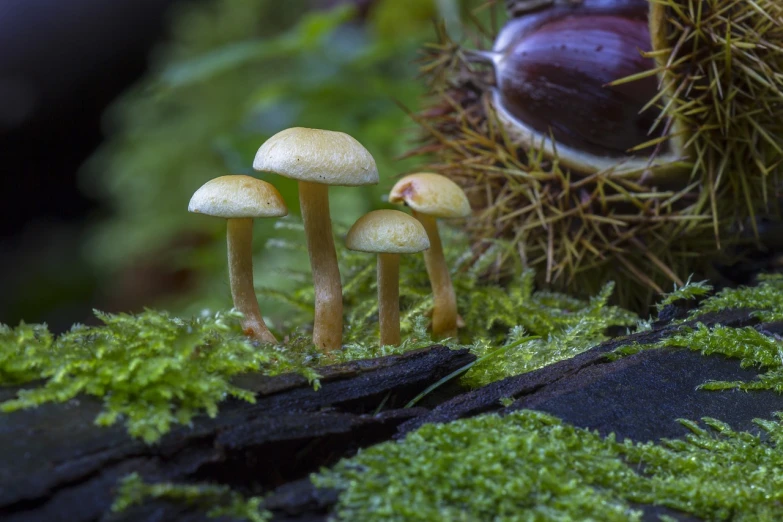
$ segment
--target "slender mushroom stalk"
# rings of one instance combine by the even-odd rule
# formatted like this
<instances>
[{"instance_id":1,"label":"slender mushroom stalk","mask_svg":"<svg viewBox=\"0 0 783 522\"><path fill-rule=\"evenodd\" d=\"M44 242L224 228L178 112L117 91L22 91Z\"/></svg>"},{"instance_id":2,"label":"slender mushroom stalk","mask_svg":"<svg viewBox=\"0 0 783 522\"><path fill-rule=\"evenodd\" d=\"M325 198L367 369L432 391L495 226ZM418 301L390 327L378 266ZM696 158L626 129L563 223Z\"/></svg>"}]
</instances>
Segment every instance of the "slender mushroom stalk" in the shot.
<instances>
[{"instance_id":1,"label":"slender mushroom stalk","mask_svg":"<svg viewBox=\"0 0 783 522\"><path fill-rule=\"evenodd\" d=\"M379 253L377 257L377 280L379 307L380 341L381 346L388 345L398 346L401 342L400 329L399 290L399 254L393 253Z\"/></svg>"},{"instance_id":2,"label":"slender mushroom stalk","mask_svg":"<svg viewBox=\"0 0 783 522\"><path fill-rule=\"evenodd\" d=\"M432 216L420 213L413 210L411 214L421 222L430 240L430 248L424 252L425 265L429 276L433 293L434 303L432 317L432 332L437 337L457 337L457 318L458 314L456 296L444 254L436 219Z\"/></svg>"},{"instance_id":3,"label":"slender mushroom stalk","mask_svg":"<svg viewBox=\"0 0 783 522\"><path fill-rule=\"evenodd\" d=\"M191 198L188 209L191 212L225 218L227 222L227 244L230 287L235 308L243 314L242 326L244 333L250 337L263 343L278 343L263 320L255 293L253 275L252 242L253 217L281 217L287 215L288 210L280 194L275 187L268 183L248 176L233 175L220 177L205 183Z\"/></svg>"},{"instance_id":4,"label":"slender mushroom stalk","mask_svg":"<svg viewBox=\"0 0 783 522\"><path fill-rule=\"evenodd\" d=\"M275 173L298 181L300 203L313 275L315 294L315 315L313 329L313 343L326 352L338 349L342 346L343 318L342 289L334 245L329 210L328 185L354 186L378 183L377 167L371 154L357 141L349 135L339 132L296 127L284 130L273 136L260 147L255 157L253 166L255 170Z\"/></svg>"},{"instance_id":5,"label":"slender mushroom stalk","mask_svg":"<svg viewBox=\"0 0 783 522\"><path fill-rule=\"evenodd\" d=\"M407 176L399 180L391 190L389 200L393 203L403 203L410 207L413 215L422 225L427 233L431 247L424 253L425 263L432 289L434 302L432 318L432 331L435 338L456 337L459 320L456 298L448 267L444 255L436 218L450 218L465 217L471 213L470 205L462 189L449 179L435 173L419 173Z\"/></svg>"},{"instance_id":6,"label":"slender mushroom stalk","mask_svg":"<svg viewBox=\"0 0 783 522\"><path fill-rule=\"evenodd\" d=\"M331 351L342 345L343 314L342 288L333 237L328 198L328 185L299 181L299 190L300 204L312 270L315 295L315 311L313 340L315 345Z\"/></svg>"},{"instance_id":7,"label":"slender mushroom stalk","mask_svg":"<svg viewBox=\"0 0 783 522\"><path fill-rule=\"evenodd\" d=\"M355 223L346 236L346 245L349 249L377 254L377 281L379 305L380 345L400 345L399 284L399 254L420 252L429 248L430 244L422 224L407 214L393 210L377 210L364 215Z\"/></svg>"},{"instance_id":8,"label":"slender mushroom stalk","mask_svg":"<svg viewBox=\"0 0 783 522\"><path fill-rule=\"evenodd\" d=\"M243 314L242 327L245 334L250 337L265 343L277 343L277 339L271 333L263 320L255 293L253 278L252 253L252 218L235 218L227 220L227 235L229 276L231 292L235 308Z\"/></svg>"}]
</instances>

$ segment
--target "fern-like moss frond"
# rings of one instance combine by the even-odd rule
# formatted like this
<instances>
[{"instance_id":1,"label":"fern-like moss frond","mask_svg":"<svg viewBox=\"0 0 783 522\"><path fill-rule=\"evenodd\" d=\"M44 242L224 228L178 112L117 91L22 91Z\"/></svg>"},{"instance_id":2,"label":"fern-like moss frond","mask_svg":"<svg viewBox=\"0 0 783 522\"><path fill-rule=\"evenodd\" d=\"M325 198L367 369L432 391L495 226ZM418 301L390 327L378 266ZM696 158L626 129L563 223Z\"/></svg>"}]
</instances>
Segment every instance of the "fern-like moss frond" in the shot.
<instances>
[{"instance_id":1,"label":"fern-like moss frond","mask_svg":"<svg viewBox=\"0 0 783 522\"><path fill-rule=\"evenodd\" d=\"M685 439L643 444L601 437L598 433L569 425L552 416L533 411L516 411L503 416L493 414L442 424L426 424L400 441L381 443L310 477L317 486L335 488L341 492L336 512L341 520L567 520L639 521L643 519L638 504L663 506L707 520L773 521L783 517L783 449L783 427L779 419L755 421L762 434L736 431L714 419L704 418L701 423L682 421L692 431Z\"/></svg>"},{"instance_id":2,"label":"fern-like moss frond","mask_svg":"<svg viewBox=\"0 0 783 522\"><path fill-rule=\"evenodd\" d=\"M313 381L317 376L314 370L291 359L273 346L253 346L242 334L239 324L240 314L234 311L183 320L163 312L149 310L137 315L95 313L104 326L92 327L77 325L70 331L54 339L44 326L21 325L15 329L0 325L0 385L17 385L41 379L42 385L19 390L16 398L2 403L0 410L7 412L33 407L48 402L65 402L81 394L96 397L103 401L103 409L95 421L98 425L108 426L123 421L130 435L151 443L156 441L174 425L187 424L198 414L217 415L219 403L230 396L250 402L254 401L254 394L232 384L231 377L240 373L261 371L271 374L297 370Z\"/></svg>"},{"instance_id":3,"label":"fern-like moss frond","mask_svg":"<svg viewBox=\"0 0 783 522\"><path fill-rule=\"evenodd\" d=\"M246 520L250 522L266 522L272 518L272 513L259 507L263 500L260 496L247 498L227 486L208 484L187 484L159 483L151 484L144 482L138 474L134 473L125 477L120 484L118 493L112 505L112 511L120 512L150 500L164 500L185 505L204 512L210 518L228 517L232 519Z\"/></svg>"}]
</instances>

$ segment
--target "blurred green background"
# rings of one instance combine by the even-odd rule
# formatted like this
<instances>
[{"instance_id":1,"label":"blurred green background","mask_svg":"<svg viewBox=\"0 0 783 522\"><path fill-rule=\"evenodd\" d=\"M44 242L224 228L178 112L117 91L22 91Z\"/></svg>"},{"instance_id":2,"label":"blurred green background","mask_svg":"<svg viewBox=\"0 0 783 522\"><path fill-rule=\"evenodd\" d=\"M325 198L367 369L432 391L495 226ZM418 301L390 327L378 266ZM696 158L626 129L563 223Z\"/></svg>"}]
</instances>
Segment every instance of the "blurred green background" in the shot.
<instances>
[{"instance_id":1,"label":"blurred green background","mask_svg":"<svg viewBox=\"0 0 783 522\"><path fill-rule=\"evenodd\" d=\"M435 39L435 24L443 21L456 36L460 18L481 3L464 0L362 0L344 1L207 0L177 5L171 13L167 39L154 48L147 75L114 102L104 118L105 140L81 169L79 189L102 206L78 240L47 241L47 269L28 271L29 280L7 296L5 315L0 322L45 321L53 308L70 299L79 303L66 314L73 321L87 320L91 306L108 311L138 311L145 307L166 308L180 314L231 307L226 268L225 221L187 213L187 204L193 192L211 178L227 174L252 174L274 183L285 197L295 221L299 211L295 182L252 170L252 159L258 147L273 134L287 127L300 126L338 130L354 135L375 157L382 180L377 187L333 187L330 192L333 221L349 225L364 212L384 206L383 198L398 175L415 169L416 163L396 159L411 147L418 131L402 107L418 110L426 87L417 78L416 57L423 44ZM256 287L290 288L294 284L292 268L307 268L306 250L276 249L273 239L291 234L271 222L258 220L254 231ZM285 308L265 306L264 315L285 315ZM58 252L80 252L69 264Z\"/></svg>"}]
</instances>

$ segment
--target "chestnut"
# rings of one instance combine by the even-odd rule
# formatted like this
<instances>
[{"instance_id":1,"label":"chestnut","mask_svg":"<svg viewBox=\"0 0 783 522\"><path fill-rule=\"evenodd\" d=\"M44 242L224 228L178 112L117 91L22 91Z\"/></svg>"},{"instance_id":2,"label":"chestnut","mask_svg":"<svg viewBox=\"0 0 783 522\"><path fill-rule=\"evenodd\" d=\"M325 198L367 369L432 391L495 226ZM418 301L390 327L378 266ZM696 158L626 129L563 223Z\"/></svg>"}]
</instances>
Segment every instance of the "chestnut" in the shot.
<instances>
[{"instance_id":1,"label":"chestnut","mask_svg":"<svg viewBox=\"0 0 783 522\"><path fill-rule=\"evenodd\" d=\"M653 59L643 57L641 52L650 50L650 35L646 18L637 16L621 16L601 14L572 14L565 12L554 18L549 17L540 25L532 26L496 54L494 60L499 106L517 122L543 135L552 136L557 143L599 156L626 156L630 149L657 136L649 134L659 113L654 108L643 110L657 92L657 77L651 76L629 84L606 86L612 81L654 69ZM634 151L638 155L649 155L650 149Z\"/></svg>"}]
</instances>

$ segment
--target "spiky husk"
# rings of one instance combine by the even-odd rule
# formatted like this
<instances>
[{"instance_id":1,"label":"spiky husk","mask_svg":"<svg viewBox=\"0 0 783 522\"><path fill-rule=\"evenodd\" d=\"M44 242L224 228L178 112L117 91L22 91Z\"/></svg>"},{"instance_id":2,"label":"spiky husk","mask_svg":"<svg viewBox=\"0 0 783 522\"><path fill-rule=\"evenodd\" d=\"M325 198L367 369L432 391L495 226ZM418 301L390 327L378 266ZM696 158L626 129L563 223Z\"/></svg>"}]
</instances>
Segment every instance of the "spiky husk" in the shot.
<instances>
[{"instance_id":1,"label":"spiky husk","mask_svg":"<svg viewBox=\"0 0 783 522\"><path fill-rule=\"evenodd\" d=\"M661 81L660 100L664 105L663 118L672 122L671 139L679 142L694 162L692 177L700 180L705 190L694 210L700 214L709 206L716 238L722 235L721 218L736 226L749 226L757 236L757 217L779 214L779 196L783 159L783 4L778 0L651 0L651 34L655 51L647 54L656 60L659 66L655 71Z\"/></svg>"},{"instance_id":2,"label":"spiky husk","mask_svg":"<svg viewBox=\"0 0 783 522\"><path fill-rule=\"evenodd\" d=\"M464 50L441 31L439 41L427 47L422 70L431 87L431 106L413 117L425 131L424 143L410 153L428 155L434 159L427 167L452 178L467 191L476 214L465 225L478 252L496 239L510 240L505 256L517 255L537 271L542 281L576 294L595 292L607 280L616 280L621 305L644 311L654 295L681 283L692 273L709 274L711 264L719 255L719 237L724 248L742 242L741 219L767 212L775 198L781 159L773 138L783 136L779 85L782 80L779 46L776 64L759 77L747 64L769 54L770 46L733 59L740 71L721 74L706 71L719 70L717 50L745 51L743 41L733 36L729 48L715 40L716 22L713 32L683 40L678 47L654 54L659 61L663 96L650 102L665 107L660 125L672 125L674 137L692 153L693 171L674 181L657 179L655 170L624 172L610 170L596 173L581 173L562 168L557 157L547 158L539 151L519 148L499 120L491 104L492 73L473 64ZM763 12L747 13L730 26L730 34L750 34L750 27L777 38L780 24L769 20ZM688 7L686 0L662 0L660 5L671 15L659 35L669 41L674 30L683 5L691 23L712 19ZM757 118L734 116L748 92L761 97L762 102L750 112ZM713 0L706 5L726 4L725 0ZM721 114L712 114L720 99ZM752 163L743 163L741 157L752 157ZM758 117L760 108L767 112L762 119ZM724 79L722 83L704 78Z\"/></svg>"}]
</instances>

